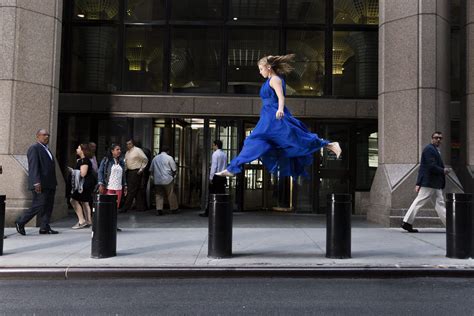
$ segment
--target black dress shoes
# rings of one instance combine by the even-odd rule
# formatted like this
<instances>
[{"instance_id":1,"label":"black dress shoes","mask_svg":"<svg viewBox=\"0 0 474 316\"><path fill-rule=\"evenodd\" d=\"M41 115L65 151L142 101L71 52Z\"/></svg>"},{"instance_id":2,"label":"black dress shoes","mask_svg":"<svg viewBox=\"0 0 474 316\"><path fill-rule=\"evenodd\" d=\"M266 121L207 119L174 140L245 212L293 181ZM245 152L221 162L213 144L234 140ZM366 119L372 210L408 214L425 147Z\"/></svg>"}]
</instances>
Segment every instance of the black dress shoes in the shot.
<instances>
[{"instance_id":1,"label":"black dress shoes","mask_svg":"<svg viewBox=\"0 0 474 316\"><path fill-rule=\"evenodd\" d=\"M59 232L54 230L50 228L49 228L45 230L40 229L39 232L39 234L58 234Z\"/></svg>"},{"instance_id":2,"label":"black dress shoes","mask_svg":"<svg viewBox=\"0 0 474 316\"><path fill-rule=\"evenodd\" d=\"M208 217L208 212L204 212L202 213L197 214L201 217Z\"/></svg>"},{"instance_id":3,"label":"black dress shoes","mask_svg":"<svg viewBox=\"0 0 474 316\"><path fill-rule=\"evenodd\" d=\"M156 216L163 216L164 214L162 210L156 210Z\"/></svg>"},{"instance_id":4,"label":"black dress shoes","mask_svg":"<svg viewBox=\"0 0 474 316\"><path fill-rule=\"evenodd\" d=\"M408 223L404 222L402 222L401 228L405 230L410 233L416 233L419 231L416 229L414 229L412 225Z\"/></svg>"},{"instance_id":5,"label":"black dress shoes","mask_svg":"<svg viewBox=\"0 0 474 316\"><path fill-rule=\"evenodd\" d=\"M26 230L25 232L24 224L21 224L17 222L15 222L15 226L18 233L22 235L26 235Z\"/></svg>"}]
</instances>

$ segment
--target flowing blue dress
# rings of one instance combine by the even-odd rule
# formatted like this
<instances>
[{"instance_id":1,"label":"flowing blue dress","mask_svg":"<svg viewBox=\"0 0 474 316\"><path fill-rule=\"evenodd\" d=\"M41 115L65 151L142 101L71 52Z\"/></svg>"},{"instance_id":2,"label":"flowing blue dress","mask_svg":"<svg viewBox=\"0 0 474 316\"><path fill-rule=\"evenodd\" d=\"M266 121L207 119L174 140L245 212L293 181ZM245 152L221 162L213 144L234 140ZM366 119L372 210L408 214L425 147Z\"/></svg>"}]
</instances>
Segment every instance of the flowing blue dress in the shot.
<instances>
[{"instance_id":1,"label":"flowing blue dress","mask_svg":"<svg viewBox=\"0 0 474 316\"><path fill-rule=\"evenodd\" d=\"M307 176L305 168L313 163L313 153L319 150L329 144L328 140L320 139L317 134L311 133L304 124L292 116L288 109L284 107L284 116L281 120L276 119L276 113L278 109L278 98L275 91L270 85L270 78L262 86L260 92L260 96L262 100L262 106L260 114L260 118L252 133L245 139L243 148L237 157L232 160L227 168L232 174L241 173L243 164L250 162L259 158L267 169L272 173L282 176L291 176L295 178L301 175ZM284 79L281 78L284 96L286 94L285 83Z\"/></svg>"}]
</instances>

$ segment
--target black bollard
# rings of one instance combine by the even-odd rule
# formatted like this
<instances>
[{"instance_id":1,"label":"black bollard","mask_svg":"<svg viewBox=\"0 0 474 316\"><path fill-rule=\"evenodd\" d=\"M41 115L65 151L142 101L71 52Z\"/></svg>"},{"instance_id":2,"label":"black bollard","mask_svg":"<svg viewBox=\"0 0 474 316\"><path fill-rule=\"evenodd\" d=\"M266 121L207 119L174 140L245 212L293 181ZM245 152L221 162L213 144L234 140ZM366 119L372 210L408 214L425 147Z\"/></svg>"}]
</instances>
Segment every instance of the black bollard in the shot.
<instances>
[{"instance_id":1,"label":"black bollard","mask_svg":"<svg viewBox=\"0 0 474 316\"><path fill-rule=\"evenodd\" d=\"M232 207L229 194L211 194L209 204L209 222L208 245L208 257L213 258L227 258L232 256L232 219L233 221Z\"/></svg>"},{"instance_id":2,"label":"black bollard","mask_svg":"<svg viewBox=\"0 0 474 316\"><path fill-rule=\"evenodd\" d=\"M473 211L473 194L457 193L448 193L446 201L446 257L452 258L465 259L470 257L474 257L474 235L473 222L474 218Z\"/></svg>"},{"instance_id":3,"label":"black bollard","mask_svg":"<svg viewBox=\"0 0 474 316\"><path fill-rule=\"evenodd\" d=\"M336 258L338 259L351 258L351 224L352 202L352 196L349 194L328 194L327 199L327 223L326 246L326 258Z\"/></svg>"},{"instance_id":4,"label":"black bollard","mask_svg":"<svg viewBox=\"0 0 474 316\"><path fill-rule=\"evenodd\" d=\"M6 196L4 195L0 195L0 255L3 255L3 243L4 235L5 217L5 204Z\"/></svg>"},{"instance_id":5,"label":"black bollard","mask_svg":"<svg viewBox=\"0 0 474 316\"><path fill-rule=\"evenodd\" d=\"M94 196L93 211L92 239L91 256L93 258L106 258L116 256L117 224L117 195L102 195L98 194Z\"/></svg>"}]
</instances>

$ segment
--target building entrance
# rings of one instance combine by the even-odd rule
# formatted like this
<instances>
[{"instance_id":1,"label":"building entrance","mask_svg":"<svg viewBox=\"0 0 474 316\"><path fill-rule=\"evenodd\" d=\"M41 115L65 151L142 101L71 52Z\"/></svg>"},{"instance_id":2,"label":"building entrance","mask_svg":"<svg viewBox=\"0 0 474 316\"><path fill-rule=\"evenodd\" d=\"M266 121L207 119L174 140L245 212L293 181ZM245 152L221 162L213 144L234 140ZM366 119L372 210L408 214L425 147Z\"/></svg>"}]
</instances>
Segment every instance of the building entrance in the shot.
<instances>
[{"instance_id":1,"label":"building entrance","mask_svg":"<svg viewBox=\"0 0 474 316\"><path fill-rule=\"evenodd\" d=\"M209 171L212 153L211 145L213 140L220 139L229 162L239 153L245 137L249 135L258 120L251 118L137 118L125 117L62 115L59 122L58 160L63 168L73 165L75 161L74 150L80 142L93 141L98 143L97 158L101 159L112 142L124 144L129 137L133 138L142 146L151 150L153 156L159 153L162 146L167 145L170 149L178 167L176 182L176 190L181 208L205 208L208 201ZM338 121L306 120L305 123L311 131L318 133L320 137L340 142L343 152L341 159L337 160L331 152L324 150L314 156L314 163L308 170L308 178L291 179L270 174L258 160L245 165L243 172L227 180L228 190L232 197L235 211L261 210L288 211L298 213L315 213L324 214L326 210L326 196L330 193L347 193L354 194L359 191L369 191L378 164L377 139L377 124L375 120L361 121ZM149 207L153 208L152 186L148 186Z\"/></svg>"}]
</instances>

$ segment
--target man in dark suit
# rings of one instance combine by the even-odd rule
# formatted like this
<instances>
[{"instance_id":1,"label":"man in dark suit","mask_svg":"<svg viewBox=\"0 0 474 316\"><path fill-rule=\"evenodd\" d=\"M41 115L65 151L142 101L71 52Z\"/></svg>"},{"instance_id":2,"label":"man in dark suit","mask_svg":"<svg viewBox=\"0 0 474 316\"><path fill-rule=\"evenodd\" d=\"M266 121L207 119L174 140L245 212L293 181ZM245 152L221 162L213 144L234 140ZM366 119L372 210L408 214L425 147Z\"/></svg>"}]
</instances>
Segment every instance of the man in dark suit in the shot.
<instances>
[{"instance_id":1,"label":"man in dark suit","mask_svg":"<svg viewBox=\"0 0 474 316\"><path fill-rule=\"evenodd\" d=\"M37 214L40 220L40 234L57 234L58 232L51 229L49 225L54 203L55 192L57 184L55 169L55 160L48 147L49 139L49 133L44 129L39 129L36 134L37 143L29 147L27 154L28 160L28 189L32 191L33 197L31 208L25 211L26 212L15 221L17 232L22 235L26 234L24 226Z\"/></svg>"},{"instance_id":2,"label":"man in dark suit","mask_svg":"<svg viewBox=\"0 0 474 316\"><path fill-rule=\"evenodd\" d=\"M445 175L449 173L450 170L444 166L439 149L443 137L441 132L434 132L432 135L431 143L424 148L421 158L419 171L415 189L418 194L416 198L411 205L403 220L401 227L405 230L412 233L419 232L412 225L419 209L425 205L430 199L435 206L435 209L444 225L446 225L446 211L444 198L442 189L445 187Z\"/></svg>"}]
</instances>

